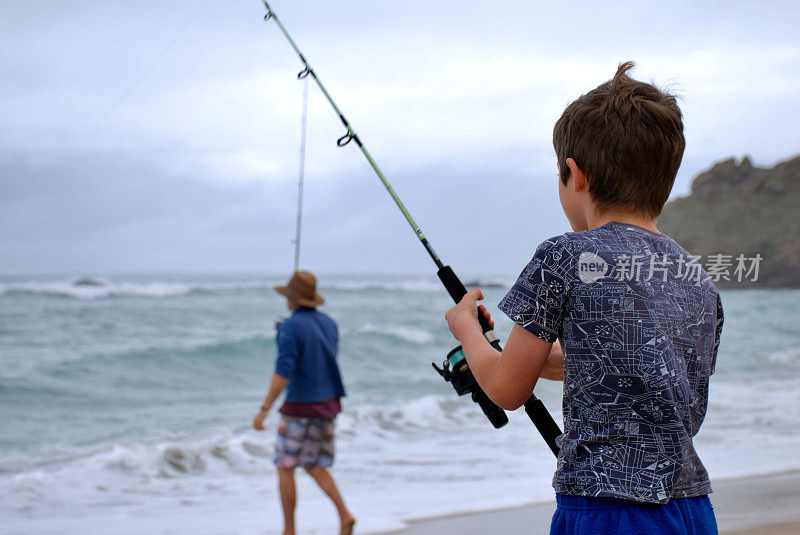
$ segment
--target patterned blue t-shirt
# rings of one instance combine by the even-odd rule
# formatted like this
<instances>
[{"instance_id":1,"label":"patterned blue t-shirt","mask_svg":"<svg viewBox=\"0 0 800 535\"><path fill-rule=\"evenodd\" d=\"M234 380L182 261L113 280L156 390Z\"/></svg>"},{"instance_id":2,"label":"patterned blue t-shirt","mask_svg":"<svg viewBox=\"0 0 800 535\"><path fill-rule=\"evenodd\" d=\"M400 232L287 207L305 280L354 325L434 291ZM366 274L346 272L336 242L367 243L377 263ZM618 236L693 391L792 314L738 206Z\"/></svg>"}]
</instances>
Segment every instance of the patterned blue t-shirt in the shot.
<instances>
[{"instance_id":1,"label":"patterned blue t-shirt","mask_svg":"<svg viewBox=\"0 0 800 535\"><path fill-rule=\"evenodd\" d=\"M696 259L669 237L633 225L612 222L592 230L561 235L543 242L499 306L513 321L544 340L552 342L560 338L564 354L563 434L557 439L561 449L553 482L556 492L571 495L620 498L642 502L665 503L674 498L698 496L712 492L708 475L691 442L706 415L709 377L713 372L724 317L718 291Z\"/></svg>"}]
</instances>

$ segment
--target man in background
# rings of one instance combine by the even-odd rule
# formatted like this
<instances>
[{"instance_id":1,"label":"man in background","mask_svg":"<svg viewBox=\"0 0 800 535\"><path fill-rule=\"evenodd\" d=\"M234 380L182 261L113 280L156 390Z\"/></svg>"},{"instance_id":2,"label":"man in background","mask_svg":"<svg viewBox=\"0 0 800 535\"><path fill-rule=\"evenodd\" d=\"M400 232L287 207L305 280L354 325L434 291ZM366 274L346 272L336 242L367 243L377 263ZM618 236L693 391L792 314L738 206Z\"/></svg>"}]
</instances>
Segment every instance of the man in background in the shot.
<instances>
[{"instance_id":1,"label":"man in background","mask_svg":"<svg viewBox=\"0 0 800 535\"><path fill-rule=\"evenodd\" d=\"M274 461L278 469L280 493L284 517L284 535L295 535L294 513L296 504L295 467L302 466L333 502L340 517L342 535L352 535L355 519L346 506L333 478L327 469L334 463L334 424L336 415L342 410L340 400L345 394L337 361L338 330L335 321L315 308L325 301L316 291L316 278L311 272L296 271L286 286L275 286L276 291L287 298L287 305L292 315L279 326L277 335L278 355L270 387L260 411L253 421L254 429L264 430L263 423L271 407L283 391L287 391L284 402L279 410L280 416Z\"/></svg>"}]
</instances>

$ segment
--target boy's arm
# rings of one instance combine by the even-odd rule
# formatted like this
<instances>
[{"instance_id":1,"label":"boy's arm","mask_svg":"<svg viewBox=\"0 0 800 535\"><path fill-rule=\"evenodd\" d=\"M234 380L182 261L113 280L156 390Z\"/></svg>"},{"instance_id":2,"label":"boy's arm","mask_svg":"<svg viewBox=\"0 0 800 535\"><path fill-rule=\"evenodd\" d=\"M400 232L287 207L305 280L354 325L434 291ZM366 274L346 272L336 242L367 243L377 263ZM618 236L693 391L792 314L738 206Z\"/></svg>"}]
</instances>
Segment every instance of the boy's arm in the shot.
<instances>
[{"instance_id":1,"label":"boy's arm","mask_svg":"<svg viewBox=\"0 0 800 535\"><path fill-rule=\"evenodd\" d=\"M541 339L518 325L514 326L502 353L493 348L483 335L477 319L477 301L483 299L483 293L478 289L473 289L454 307L447 312L446 317L451 331L461 343L470 368L481 387L490 399L500 407L509 410L517 409L529 398L540 375L553 379L560 379L562 375L563 356L559 345L557 351L552 351L554 344ZM547 366L550 355L554 361Z\"/></svg>"},{"instance_id":2,"label":"boy's arm","mask_svg":"<svg viewBox=\"0 0 800 535\"><path fill-rule=\"evenodd\" d=\"M557 381L563 381L563 374L564 354L559 340L556 340L552 345L544 367L540 376L542 378Z\"/></svg>"}]
</instances>

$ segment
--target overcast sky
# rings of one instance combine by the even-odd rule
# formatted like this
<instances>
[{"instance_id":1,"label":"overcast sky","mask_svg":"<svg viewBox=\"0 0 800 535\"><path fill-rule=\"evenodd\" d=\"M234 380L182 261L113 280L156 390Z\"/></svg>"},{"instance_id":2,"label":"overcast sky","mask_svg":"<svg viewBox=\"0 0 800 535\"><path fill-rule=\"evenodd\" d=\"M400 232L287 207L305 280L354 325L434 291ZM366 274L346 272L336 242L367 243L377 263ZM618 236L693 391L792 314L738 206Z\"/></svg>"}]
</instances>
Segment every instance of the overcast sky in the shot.
<instances>
[{"instance_id":1,"label":"overcast sky","mask_svg":"<svg viewBox=\"0 0 800 535\"><path fill-rule=\"evenodd\" d=\"M612 76L619 61L635 60L634 77L671 88L681 95L688 149L672 196L687 194L692 177L718 160L749 154L756 165L769 166L800 152L800 8L796 2L620 2L442 1L410 2L275 0L272 5L444 261L462 274L519 272L541 240L569 230L558 201L552 126L568 103ZM274 23L265 23L259 0L60 1L0 1L0 272L106 273L124 271L250 271L285 273L292 268L303 82L295 80L301 64ZM310 87L302 267L320 272L431 272L434 266L355 145L334 146L343 129L318 90Z\"/></svg>"}]
</instances>

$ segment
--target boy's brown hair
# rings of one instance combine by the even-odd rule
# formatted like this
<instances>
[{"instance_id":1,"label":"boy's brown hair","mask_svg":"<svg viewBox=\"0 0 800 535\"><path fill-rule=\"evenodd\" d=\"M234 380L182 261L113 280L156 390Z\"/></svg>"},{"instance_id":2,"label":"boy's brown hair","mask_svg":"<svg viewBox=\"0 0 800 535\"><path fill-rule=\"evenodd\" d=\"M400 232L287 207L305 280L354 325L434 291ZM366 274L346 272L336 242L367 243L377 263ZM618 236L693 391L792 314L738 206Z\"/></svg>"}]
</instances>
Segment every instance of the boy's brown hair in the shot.
<instances>
[{"instance_id":1,"label":"boy's brown hair","mask_svg":"<svg viewBox=\"0 0 800 535\"><path fill-rule=\"evenodd\" d=\"M636 212L655 218L661 211L668 198L681 162L685 144L681 112L674 96L652 85L628 78L627 72L634 67L634 62L621 63L614 78L583 95L568 106L554 126L553 139L561 181L566 185L570 172L565 160L571 157L586 174L589 182L589 192L601 211L612 207L628 212Z\"/></svg>"}]
</instances>

